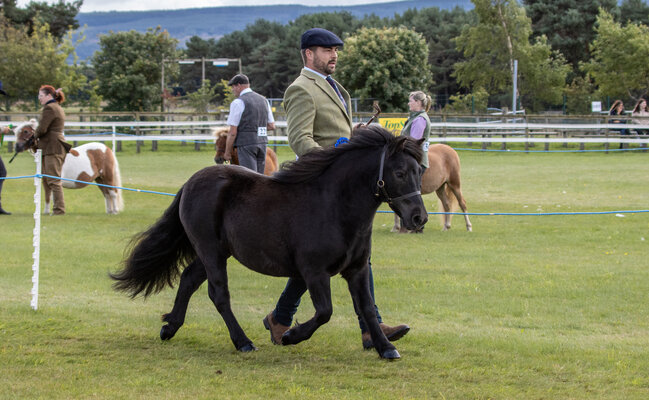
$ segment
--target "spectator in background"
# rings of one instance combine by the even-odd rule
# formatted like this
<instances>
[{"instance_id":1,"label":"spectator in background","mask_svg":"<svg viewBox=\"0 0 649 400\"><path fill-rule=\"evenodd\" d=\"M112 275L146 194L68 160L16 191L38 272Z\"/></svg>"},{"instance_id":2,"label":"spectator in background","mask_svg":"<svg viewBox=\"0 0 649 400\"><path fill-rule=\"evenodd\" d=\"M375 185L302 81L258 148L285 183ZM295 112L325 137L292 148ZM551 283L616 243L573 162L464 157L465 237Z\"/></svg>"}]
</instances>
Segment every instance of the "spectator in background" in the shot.
<instances>
[{"instance_id":1,"label":"spectator in background","mask_svg":"<svg viewBox=\"0 0 649 400\"><path fill-rule=\"evenodd\" d=\"M637 102L632 112L633 122L634 124L645 125L649 125L649 109L647 105L647 101L643 98L640 98ZM649 131L649 130L645 129L636 129L637 133L646 135Z\"/></svg>"},{"instance_id":2,"label":"spectator in background","mask_svg":"<svg viewBox=\"0 0 649 400\"><path fill-rule=\"evenodd\" d=\"M267 130L275 130L273 115L267 99L251 90L248 77L243 74L237 74L228 83L237 98L231 104L227 123L230 127L227 138L224 159L230 162L234 147L236 147L240 165L262 174L264 174L266 156Z\"/></svg>"},{"instance_id":3,"label":"spectator in background","mask_svg":"<svg viewBox=\"0 0 649 400\"><path fill-rule=\"evenodd\" d=\"M409 94L409 100L408 105L410 113L409 117L405 123L400 135L411 137L418 140L424 138L422 149L424 153L421 164L422 170L422 174L429 167L428 158L428 151L430 132L430 120L427 113L430 109L432 105L432 100L430 96L421 91L414 91ZM408 232L404 226L403 219L401 221L399 233L404 233ZM414 232L423 233L423 228Z\"/></svg>"},{"instance_id":4,"label":"spectator in background","mask_svg":"<svg viewBox=\"0 0 649 400\"><path fill-rule=\"evenodd\" d=\"M622 116L625 114L624 109L624 105L622 100L617 99L619 100L615 100L609 112L609 116ZM609 123L616 124L625 124L627 120L619 118L613 118L609 119ZM628 129L619 129L620 135L629 135ZM624 147L622 142L620 144L620 150Z\"/></svg>"}]
</instances>

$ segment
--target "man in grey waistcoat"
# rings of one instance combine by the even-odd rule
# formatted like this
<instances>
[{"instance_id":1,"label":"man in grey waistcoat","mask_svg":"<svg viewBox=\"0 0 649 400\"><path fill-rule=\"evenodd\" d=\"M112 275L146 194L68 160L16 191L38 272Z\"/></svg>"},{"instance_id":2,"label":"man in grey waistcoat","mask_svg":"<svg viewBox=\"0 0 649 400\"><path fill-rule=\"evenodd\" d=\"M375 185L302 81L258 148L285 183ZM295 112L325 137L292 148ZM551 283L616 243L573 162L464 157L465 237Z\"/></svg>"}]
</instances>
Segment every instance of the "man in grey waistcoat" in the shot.
<instances>
[{"instance_id":1,"label":"man in grey waistcoat","mask_svg":"<svg viewBox=\"0 0 649 400\"><path fill-rule=\"evenodd\" d=\"M237 74L228 83L237 98L231 104L227 123L230 127L227 138L224 159L231 161L233 149L236 148L240 165L262 174L264 173L266 155L267 131L275 129L274 118L267 99L251 90L248 77L243 74Z\"/></svg>"}]
</instances>

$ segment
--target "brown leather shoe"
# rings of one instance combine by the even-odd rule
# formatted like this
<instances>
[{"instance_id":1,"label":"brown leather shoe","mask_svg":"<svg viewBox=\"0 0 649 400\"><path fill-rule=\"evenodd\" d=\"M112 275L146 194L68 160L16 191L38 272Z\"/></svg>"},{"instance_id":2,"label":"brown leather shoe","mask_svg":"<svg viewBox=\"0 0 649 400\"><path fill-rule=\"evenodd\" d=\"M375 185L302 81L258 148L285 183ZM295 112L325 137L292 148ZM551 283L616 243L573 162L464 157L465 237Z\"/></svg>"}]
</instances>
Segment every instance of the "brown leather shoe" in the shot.
<instances>
[{"instance_id":1,"label":"brown leather shoe","mask_svg":"<svg viewBox=\"0 0 649 400\"><path fill-rule=\"evenodd\" d=\"M403 324L396 326L392 327L387 325L383 323L379 323L380 327L382 331L385 335L389 341L397 341L408 333L410 329L408 325ZM362 335L362 340L363 348L367 350L373 348L374 346L369 332L363 332Z\"/></svg>"},{"instance_id":2,"label":"brown leather shoe","mask_svg":"<svg viewBox=\"0 0 649 400\"><path fill-rule=\"evenodd\" d=\"M265 328L270 331L270 336L272 344L281 345L282 343L282 336L286 331L290 329L290 326L286 326L278 323L275 319L272 311L263 319L263 323Z\"/></svg>"}]
</instances>

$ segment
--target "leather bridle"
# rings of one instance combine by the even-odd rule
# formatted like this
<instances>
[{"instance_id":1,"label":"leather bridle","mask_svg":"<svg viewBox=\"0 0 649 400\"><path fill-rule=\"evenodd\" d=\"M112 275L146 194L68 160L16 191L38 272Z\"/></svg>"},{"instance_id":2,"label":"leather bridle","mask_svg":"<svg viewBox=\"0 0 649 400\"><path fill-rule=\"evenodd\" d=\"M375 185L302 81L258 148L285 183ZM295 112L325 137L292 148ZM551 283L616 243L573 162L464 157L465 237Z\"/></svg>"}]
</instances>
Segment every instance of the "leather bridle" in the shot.
<instances>
[{"instance_id":1,"label":"leather bridle","mask_svg":"<svg viewBox=\"0 0 649 400\"><path fill-rule=\"evenodd\" d=\"M390 205L395 201L414 196L421 195L421 191L419 190L403 195L393 198L390 197L385 187L385 183L383 180L383 173L385 160L385 156L387 151L388 145L386 144L383 148L381 155L379 175L377 183L377 191L375 194L376 197L381 197L383 195L385 201Z\"/></svg>"}]
</instances>

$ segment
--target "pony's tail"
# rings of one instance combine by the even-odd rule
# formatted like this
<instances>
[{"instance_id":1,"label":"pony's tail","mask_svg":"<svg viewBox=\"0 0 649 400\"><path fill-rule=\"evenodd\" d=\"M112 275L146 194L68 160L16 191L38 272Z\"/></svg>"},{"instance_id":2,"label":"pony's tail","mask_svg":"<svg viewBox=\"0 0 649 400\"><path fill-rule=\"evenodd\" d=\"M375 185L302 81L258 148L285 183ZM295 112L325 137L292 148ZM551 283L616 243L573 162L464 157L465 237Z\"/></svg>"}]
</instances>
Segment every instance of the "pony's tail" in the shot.
<instances>
[{"instance_id":1,"label":"pony's tail","mask_svg":"<svg viewBox=\"0 0 649 400\"><path fill-rule=\"evenodd\" d=\"M113 170L113 174L115 181L115 186L122 187L121 175L119 165L117 158L113 152L114 166ZM117 195L117 211L124 211L124 202L122 194L122 189L117 187L116 191ZM110 148L107 149L112 152Z\"/></svg>"},{"instance_id":2,"label":"pony's tail","mask_svg":"<svg viewBox=\"0 0 649 400\"><path fill-rule=\"evenodd\" d=\"M274 170L271 172L276 172L278 169L279 164L278 161L277 155L271 148L271 151L269 153L274 166Z\"/></svg>"},{"instance_id":3,"label":"pony's tail","mask_svg":"<svg viewBox=\"0 0 649 400\"><path fill-rule=\"evenodd\" d=\"M113 285L114 289L128 292L132 298L141 293L146 297L153 293L157 293L167 286L173 287L182 267L195 258L195 252L190 243L179 216L179 205L183 191L182 187L172 203L159 220L153 224L150 228L134 237L129 248L130 253L123 263L125 268L109 276L116 281Z\"/></svg>"}]
</instances>

